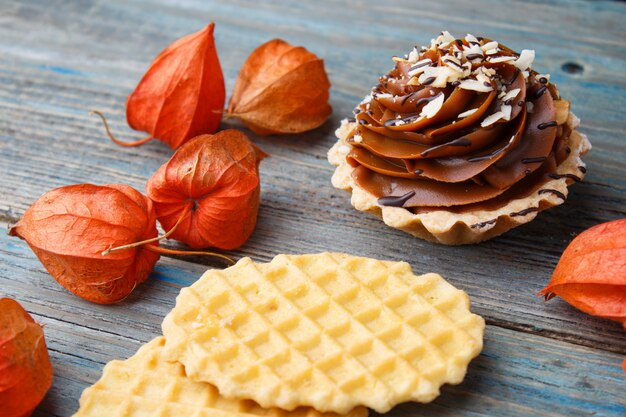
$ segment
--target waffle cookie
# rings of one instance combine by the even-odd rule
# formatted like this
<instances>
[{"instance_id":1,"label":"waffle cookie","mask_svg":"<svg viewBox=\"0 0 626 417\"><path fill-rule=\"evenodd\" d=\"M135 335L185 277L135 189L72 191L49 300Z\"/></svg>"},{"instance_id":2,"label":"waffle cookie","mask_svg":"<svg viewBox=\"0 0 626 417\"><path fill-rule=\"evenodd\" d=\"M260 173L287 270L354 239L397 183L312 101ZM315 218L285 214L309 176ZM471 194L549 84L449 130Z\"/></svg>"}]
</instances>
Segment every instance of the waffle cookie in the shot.
<instances>
[{"instance_id":1,"label":"waffle cookie","mask_svg":"<svg viewBox=\"0 0 626 417\"><path fill-rule=\"evenodd\" d=\"M182 289L175 306L162 323L166 339L165 354L168 359L182 362L190 379L215 384L222 395L228 398L250 398L265 407L278 407L289 410L302 405L311 406L322 412L346 413L355 407L363 405L383 413L399 403L409 401L429 402L436 397L443 383L461 383L471 359L481 352L484 327L483 318L469 312L469 297L436 274L414 276L408 263L383 261L335 253L323 253L311 255L278 255L270 263L258 264L245 257L234 266L224 270L209 270L192 287Z\"/></svg>"},{"instance_id":2,"label":"waffle cookie","mask_svg":"<svg viewBox=\"0 0 626 417\"><path fill-rule=\"evenodd\" d=\"M135 355L125 361L113 360L105 366L102 377L94 385L83 392L80 401L80 408L74 417L137 417L141 416L176 417L252 417L256 416L279 417L339 417L334 414L323 414L309 407L302 407L290 412L274 408L266 409L249 400L231 400L221 397L215 387L207 383L195 382L188 378L181 364L166 361L163 356L164 337L158 337L142 347ZM362 406L350 412L346 417L367 417L367 409Z\"/></svg>"}]
</instances>

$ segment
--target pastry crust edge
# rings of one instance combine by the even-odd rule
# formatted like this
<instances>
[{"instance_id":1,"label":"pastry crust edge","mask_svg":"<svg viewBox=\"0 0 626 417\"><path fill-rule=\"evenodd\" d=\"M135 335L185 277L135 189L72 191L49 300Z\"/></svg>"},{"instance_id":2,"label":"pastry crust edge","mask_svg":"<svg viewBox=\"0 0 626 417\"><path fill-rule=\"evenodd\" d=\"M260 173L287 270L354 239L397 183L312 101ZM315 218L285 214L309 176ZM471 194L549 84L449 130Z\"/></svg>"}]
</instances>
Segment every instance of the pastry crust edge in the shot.
<instances>
[{"instance_id":1,"label":"pastry crust edge","mask_svg":"<svg viewBox=\"0 0 626 417\"><path fill-rule=\"evenodd\" d=\"M335 188L352 192L351 203L357 210L374 214L391 227L396 228L422 239L447 245L458 245L478 243L500 235L516 227L531 221L543 210L562 204L566 201L551 193L538 194L539 189L548 188L558 191L567 197L568 187L574 180L565 178L553 179L536 188L526 197L512 200L506 205L495 210L480 210L464 213L455 213L442 208L437 208L425 213L414 214L402 207L379 206L377 198L356 184L351 174L354 169L347 162L345 157L351 146L345 141L356 124L343 119L340 127L336 131L336 135L339 139L328 152L328 159L331 164L337 166L331 180ZM585 134L576 131L581 121L570 111L566 123L572 131L567 142L572 151L565 160L557 166L556 174L572 174L583 179L585 174L578 168L586 166L581 157L591 149L591 144ZM532 207L539 209L523 215L513 216L509 215ZM479 224L485 224L479 227L471 227Z\"/></svg>"}]
</instances>

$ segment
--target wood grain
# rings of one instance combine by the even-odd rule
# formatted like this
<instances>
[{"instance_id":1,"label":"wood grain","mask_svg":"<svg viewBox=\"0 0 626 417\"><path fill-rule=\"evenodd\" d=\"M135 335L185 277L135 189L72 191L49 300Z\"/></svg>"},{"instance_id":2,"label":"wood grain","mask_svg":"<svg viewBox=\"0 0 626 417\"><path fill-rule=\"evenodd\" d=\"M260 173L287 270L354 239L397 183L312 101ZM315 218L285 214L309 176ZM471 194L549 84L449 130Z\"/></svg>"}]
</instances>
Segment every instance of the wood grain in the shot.
<instances>
[{"instance_id":1,"label":"wood grain","mask_svg":"<svg viewBox=\"0 0 626 417\"><path fill-rule=\"evenodd\" d=\"M626 334L618 324L586 316L557 299L545 303L535 295L547 282L559 256L573 236L591 225L626 216L626 152L621 135L626 131L626 48L623 43L626 3L597 1L502 2L498 0L395 2L265 2L238 0L223 3L200 1L44 1L0 2L0 216L7 223L14 222L31 203L50 188L80 182L106 183L123 182L142 190L146 179L171 155L171 150L157 141L135 149L119 149L106 140L98 120L86 116L91 107L104 111L123 140L141 137L126 127L123 103L153 57L167 44L213 20L228 92L232 90L239 67L257 45L276 36L303 45L324 58L332 84L331 101L335 114L318 130L297 136L260 138L245 130L256 143L273 156L262 163L262 204L257 229L247 245L232 254L264 261L279 253L342 251L372 257L409 261L417 272L437 271L471 295L474 308L489 324L487 348L462 386L450 388L433 407L402 407L393 414L460 415L512 415L537 415L533 402L546 407L542 415L619 415L623 410L623 376L619 371L620 354L626 353ZM567 203L540 215L536 220L499 238L476 246L446 247L417 240L351 208L348 194L330 187L332 168L326 161L326 151L335 141L333 130L392 63L389 56L404 53L415 44L425 44L443 28L459 36L469 32L498 40L515 49L532 48L538 52L534 67L549 74L572 105L595 149L585 158L589 172L584 183L573 186ZM151 281L138 289L125 304L108 308L89 304L64 292L45 272L23 242L3 237L0 241L0 295L16 297L45 324L57 375L53 389L39 415L69 416L74 410L79 391L98 377L102 364L113 358L130 356L140 343L157 335L161 318L173 304L178 287L192 283L211 262L200 258L182 261L164 257ZM571 73L562 69L567 62L581 65L582 73ZM236 122L228 121L222 127L242 127Z\"/></svg>"},{"instance_id":2,"label":"wood grain","mask_svg":"<svg viewBox=\"0 0 626 417\"><path fill-rule=\"evenodd\" d=\"M141 344L159 335L162 318L174 305L175 298L180 288L192 284L207 267L174 259L162 259L149 281L141 286L122 303L111 306L96 305L77 299L54 282L40 265L33 265L31 253L21 243L2 235L0 275L15 277L3 283L4 295L18 298L37 320L45 325L46 339L55 368L55 377L52 389L36 415L69 415L77 409L77 401L82 390L100 377L102 366L112 358L125 358L131 356ZM623 374L618 365L622 358L618 355L533 334L524 334L490 324L487 328L483 353L471 364L466 379L461 385L444 387L442 396L430 405L409 404L398 407L389 414L397 416L480 416L499 415L504 410L520 416L534 416L540 409L543 416L585 416L592 412L605 416L621 416L626 410L626 402L623 396ZM38 289L33 293L23 291L28 285Z\"/></svg>"}]
</instances>

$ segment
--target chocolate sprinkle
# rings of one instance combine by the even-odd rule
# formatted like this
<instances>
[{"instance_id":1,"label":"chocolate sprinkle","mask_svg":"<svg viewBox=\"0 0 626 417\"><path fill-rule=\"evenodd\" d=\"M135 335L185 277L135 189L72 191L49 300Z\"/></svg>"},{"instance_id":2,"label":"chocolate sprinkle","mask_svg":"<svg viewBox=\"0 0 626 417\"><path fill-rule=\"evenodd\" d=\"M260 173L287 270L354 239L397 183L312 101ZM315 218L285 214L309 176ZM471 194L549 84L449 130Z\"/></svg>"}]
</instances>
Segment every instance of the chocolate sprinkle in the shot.
<instances>
[{"instance_id":1,"label":"chocolate sprinkle","mask_svg":"<svg viewBox=\"0 0 626 417\"><path fill-rule=\"evenodd\" d=\"M543 130L550 127L555 127L557 126L557 122L555 121L552 121L548 122L542 123L537 126L538 129Z\"/></svg>"},{"instance_id":2,"label":"chocolate sprinkle","mask_svg":"<svg viewBox=\"0 0 626 417\"><path fill-rule=\"evenodd\" d=\"M581 178L573 174L569 173L565 174L551 173L547 176L553 179L558 179L567 178L571 179L576 182L580 182L581 180Z\"/></svg>"},{"instance_id":3,"label":"chocolate sprinkle","mask_svg":"<svg viewBox=\"0 0 626 417\"><path fill-rule=\"evenodd\" d=\"M471 224L471 228L481 228L486 226L489 225L495 224L497 221L497 219L493 219L484 222L476 223L472 225Z\"/></svg>"},{"instance_id":4,"label":"chocolate sprinkle","mask_svg":"<svg viewBox=\"0 0 626 417\"><path fill-rule=\"evenodd\" d=\"M543 162L546 160L546 157L532 157L530 158L525 158L520 161L524 164L538 163Z\"/></svg>"},{"instance_id":5,"label":"chocolate sprinkle","mask_svg":"<svg viewBox=\"0 0 626 417\"><path fill-rule=\"evenodd\" d=\"M385 196L378 199L378 204L382 206L401 207L416 194L415 191L411 191L401 196Z\"/></svg>"},{"instance_id":6,"label":"chocolate sprinkle","mask_svg":"<svg viewBox=\"0 0 626 417\"><path fill-rule=\"evenodd\" d=\"M539 208L537 207L532 207L516 212L510 213L510 217L524 216L530 213L539 211Z\"/></svg>"},{"instance_id":7,"label":"chocolate sprinkle","mask_svg":"<svg viewBox=\"0 0 626 417\"><path fill-rule=\"evenodd\" d=\"M429 85L433 83L436 79L437 78L433 76L425 79L422 83L422 85Z\"/></svg>"},{"instance_id":8,"label":"chocolate sprinkle","mask_svg":"<svg viewBox=\"0 0 626 417\"><path fill-rule=\"evenodd\" d=\"M550 193L555 195L565 201L566 200L566 196L561 192L557 190L553 189L542 189L538 191L538 194L543 194Z\"/></svg>"},{"instance_id":9,"label":"chocolate sprinkle","mask_svg":"<svg viewBox=\"0 0 626 417\"><path fill-rule=\"evenodd\" d=\"M477 59L479 58L484 59L483 55L476 53L472 54L468 54L466 57L466 59L471 61L472 60Z\"/></svg>"}]
</instances>

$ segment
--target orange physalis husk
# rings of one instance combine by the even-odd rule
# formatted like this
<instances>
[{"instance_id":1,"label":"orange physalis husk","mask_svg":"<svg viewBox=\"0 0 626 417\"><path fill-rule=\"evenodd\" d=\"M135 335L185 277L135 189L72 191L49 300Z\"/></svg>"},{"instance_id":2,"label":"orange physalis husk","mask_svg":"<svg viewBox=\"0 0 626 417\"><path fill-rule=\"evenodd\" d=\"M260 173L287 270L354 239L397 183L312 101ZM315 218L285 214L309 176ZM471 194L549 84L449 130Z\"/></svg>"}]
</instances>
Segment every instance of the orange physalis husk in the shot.
<instances>
[{"instance_id":1,"label":"orange physalis husk","mask_svg":"<svg viewBox=\"0 0 626 417\"><path fill-rule=\"evenodd\" d=\"M51 385L53 372L45 341L43 329L23 308L18 302L7 298L0 298L0 417L28 417L44 397Z\"/></svg>"},{"instance_id":2,"label":"orange physalis husk","mask_svg":"<svg viewBox=\"0 0 626 417\"><path fill-rule=\"evenodd\" d=\"M182 211L191 205L191 213L183 219L175 232L171 234L171 238L181 241L193 248L214 247L224 249L233 249L239 247L249 238L256 224L260 195L260 184L258 172L258 163L267 155L252 144L242 132L235 130L223 130L214 135L202 135L191 140L179 148L169 161L160 167L148 181L146 187L147 195L153 202L158 219L164 230L169 231L180 217Z\"/></svg>"},{"instance_id":3,"label":"orange physalis husk","mask_svg":"<svg viewBox=\"0 0 626 417\"><path fill-rule=\"evenodd\" d=\"M303 47L295 47L280 39L274 39L258 47L249 57L241 68L227 112L227 116L239 118L254 132L261 135L298 133L314 129L326 121L332 112L332 107L328 104L330 83L326 74L323 61Z\"/></svg>"},{"instance_id":4,"label":"orange physalis husk","mask_svg":"<svg viewBox=\"0 0 626 417\"><path fill-rule=\"evenodd\" d=\"M588 314L621 322L626 329L626 218L597 225L581 233L568 246L561 257L550 282L538 295L544 295L546 301L558 295L570 304ZM622 365L626 372L626 359Z\"/></svg>"},{"instance_id":5,"label":"orange physalis husk","mask_svg":"<svg viewBox=\"0 0 626 417\"><path fill-rule=\"evenodd\" d=\"M139 247L105 254L101 253L111 247L128 244L157 236L155 213L151 201L130 186L124 185L105 185L79 184L57 188L46 193L27 210L17 224L10 229L9 234L25 240L49 272L63 287L82 298L96 303L107 304L119 301L129 295L136 286L145 280L159 258L158 241Z\"/></svg>"},{"instance_id":6,"label":"orange physalis husk","mask_svg":"<svg viewBox=\"0 0 626 417\"><path fill-rule=\"evenodd\" d=\"M213 133L218 129L225 100L225 89L224 80L214 41L214 22L203 29L178 40L161 52L153 62L134 91L129 96L126 103L127 120L130 127L136 130L148 132L150 136L135 142L123 142L115 138L110 132L104 118L100 112L93 111L103 119L109 138L119 145L128 146L137 146L155 138L168 144L174 150L191 138L203 134Z\"/></svg>"}]
</instances>

